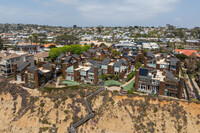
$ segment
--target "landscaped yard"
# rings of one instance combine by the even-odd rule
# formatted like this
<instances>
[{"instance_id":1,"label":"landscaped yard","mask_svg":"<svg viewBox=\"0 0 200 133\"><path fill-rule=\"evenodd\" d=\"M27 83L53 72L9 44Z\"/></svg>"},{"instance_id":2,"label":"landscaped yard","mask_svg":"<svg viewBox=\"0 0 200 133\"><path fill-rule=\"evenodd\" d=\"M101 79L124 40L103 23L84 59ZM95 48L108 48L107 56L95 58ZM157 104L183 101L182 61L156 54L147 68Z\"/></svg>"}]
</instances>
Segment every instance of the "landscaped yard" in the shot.
<instances>
[{"instance_id":1,"label":"landscaped yard","mask_svg":"<svg viewBox=\"0 0 200 133\"><path fill-rule=\"evenodd\" d=\"M112 80L107 80L106 82L105 80L104 86L120 86L124 84L118 81Z\"/></svg>"},{"instance_id":2,"label":"landscaped yard","mask_svg":"<svg viewBox=\"0 0 200 133\"><path fill-rule=\"evenodd\" d=\"M79 85L79 83L75 81L74 81L65 80L59 83L64 84L66 84L68 86L75 86Z\"/></svg>"},{"instance_id":3,"label":"landscaped yard","mask_svg":"<svg viewBox=\"0 0 200 133\"><path fill-rule=\"evenodd\" d=\"M131 81L130 83L123 87L123 90L127 91L132 89L133 87L134 89L133 85L135 82L135 80Z\"/></svg>"}]
</instances>

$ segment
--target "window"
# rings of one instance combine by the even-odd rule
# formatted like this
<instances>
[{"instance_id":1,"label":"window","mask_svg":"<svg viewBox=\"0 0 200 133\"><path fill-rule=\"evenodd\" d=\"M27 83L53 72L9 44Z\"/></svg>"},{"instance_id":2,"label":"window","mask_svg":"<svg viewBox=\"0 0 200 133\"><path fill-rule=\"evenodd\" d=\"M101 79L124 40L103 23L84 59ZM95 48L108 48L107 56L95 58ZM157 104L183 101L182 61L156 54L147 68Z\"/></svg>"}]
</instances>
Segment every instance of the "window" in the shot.
<instances>
[{"instance_id":1,"label":"window","mask_svg":"<svg viewBox=\"0 0 200 133\"><path fill-rule=\"evenodd\" d=\"M143 90L147 89L146 88L146 85L144 84L139 84L139 88Z\"/></svg>"},{"instance_id":2,"label":"window","mask_svg":"<svg viewBox=\"0 0 200 133\"><path fill-rule=\"evenodd\" d=\"M168 84L166 84L166 86L167 88L176 89L176 85Z\"/></svg>"},{"instance_id":3,"label":"window","mask_svg":"<svg viewBox=\"0 0 200 133\"><path fill-rule=\"evenodd\" d=\"M20 60L19 56L17 59L16 57L16 61L19 61Z\"/></svg>"},{"instance_id":4,"label":"window","mask_svg":"<svg viewBox=\"0 0 200 133\"><path fill-rule=\"evenodd\" d=\"M105 75L107 72L107 70L104 69L103 72Z\"/></svg>"},{"instance_id":5,"label":"window","mask_svg":"<svg viewBox=\"0 0 200 133\"><path fill-rule=\"evenodd\" d=\"M34 76L32 74L28 74L28 80L34 80Z\"/></svg>"},{"instance_id":6,"label":"window","mask_svg":"<svg viewBox=\"0 0 200 133\"><path fill-rule=\"evenodd\" d=\"M166 88L164 94L166 96L168 96L168 90Z\"/></svg>"}]
</instances>

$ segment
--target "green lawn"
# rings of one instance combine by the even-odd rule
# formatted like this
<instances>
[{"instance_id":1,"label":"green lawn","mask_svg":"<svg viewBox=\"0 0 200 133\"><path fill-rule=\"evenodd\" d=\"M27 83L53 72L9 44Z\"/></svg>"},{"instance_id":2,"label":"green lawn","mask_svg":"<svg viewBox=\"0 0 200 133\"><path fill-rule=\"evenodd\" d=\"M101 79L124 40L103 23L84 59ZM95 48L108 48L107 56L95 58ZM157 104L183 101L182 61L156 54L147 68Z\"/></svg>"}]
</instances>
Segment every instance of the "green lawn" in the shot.
<instances>
[{"instance_id":1,"label":"green lawn","mask_svg":"<svg viewBox=\"0 0 200 133\"><path fill-rule=\"evenodd\" d=\"M124 84L118 81L112 80L107 80L106 82L105 80L104 86L108 86L113 85L120 86Z\"/></svg>"},{"instance_id":2,"label":"green lawn","mask_svg":"<svg viewBox=\"0 0 200 133\"><path fill-rule=\"evenodd\" d=\"M65 80L60 83L65 84L68 86L75 86L79 85L79 83L75 81L73 81Z\"/></svg>"},{"instance_id":3,"label":"green lawn","mask_svg":"<svg viewBox=\"0 0 200 133\"><path fill-rule=\"evenodd\" d=\"M132 89L133 87L134 89L133 85L135 82L135 80L131 81L130 83L123 87L123 90L127 91Z\"/></svg>"}]
</instances>

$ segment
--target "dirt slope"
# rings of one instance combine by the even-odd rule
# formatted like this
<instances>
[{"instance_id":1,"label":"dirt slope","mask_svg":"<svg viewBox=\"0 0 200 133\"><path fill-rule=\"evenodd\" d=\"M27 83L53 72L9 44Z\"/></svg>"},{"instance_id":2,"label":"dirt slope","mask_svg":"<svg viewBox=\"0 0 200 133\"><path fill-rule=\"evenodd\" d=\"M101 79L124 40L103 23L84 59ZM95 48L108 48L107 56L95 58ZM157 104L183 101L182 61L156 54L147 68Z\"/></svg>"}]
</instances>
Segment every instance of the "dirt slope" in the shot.
<instances>
[{"instance_id":1,"label":"dirt slope","mask_svg":"<svg viewBox=\"0 0 200 133\"><path fill-rule=\"evenodd\" d=\"M91 133L113 133L154 132L177 133L175 132L196 133L200 133L200 104L186 102L154 97L129 96L119 96L110 92L103 92L91 100L92 107L96 114L95 118L90 120L86 123L78 128L78 132ZM32 96L28 91L10 84L7 85L2 83L0 87L4 87L0 91L0 132L15 133L24 133L53 132L64 133L72 122L75 122L84 117L87 113L81 96L79 91L75 94L67 92L65 97L58 97L62 94L66 94L61 91L47 93L37 96Z\"/></svg>"}]
</instances>

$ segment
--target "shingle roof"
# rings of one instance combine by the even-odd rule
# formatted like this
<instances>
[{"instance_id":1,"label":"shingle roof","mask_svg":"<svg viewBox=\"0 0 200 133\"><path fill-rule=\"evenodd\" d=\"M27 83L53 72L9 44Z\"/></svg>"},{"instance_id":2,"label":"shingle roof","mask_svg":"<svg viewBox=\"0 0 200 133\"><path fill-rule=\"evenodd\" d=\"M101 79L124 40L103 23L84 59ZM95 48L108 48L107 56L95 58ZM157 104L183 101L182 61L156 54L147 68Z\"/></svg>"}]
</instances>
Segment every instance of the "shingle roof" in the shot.
<instances>
[{"instance_id":1,"label":"shingle roof","mask_svg":"<svg viewBox=\"0 0 200 133\"><path fill-rule=\"evenodd\" d=\"M89 52L93 54L97 51L94 49L89 49Z\"/></svg>"},{"instance_id":2,"label":"shingle roof","mask_svg":"<svg viewBox=\"0 0 200 133\"><path fill-rule=\"evenodd\" d=\"M49 52L39 52L41 53L36 53L34 56L34 57L45 58L49 57Z\"/></svg>"},{"instance_id":3,"label":"shingle roof","mask_svg":"<svg viewBox=\"0 0 200 133\"><path fill-rule=\"evenodd\" d=\"M30 72L34 74L35 69L37 69L39 74L42 75L43 75L43 72L40 70L35 66L31 67L26 68L30 71L32 71Z\"/></svg>"},{"instance_id":4,"label":"shingle roof","mask_svg":"<svg viewBox=\"0 0 200 133\"><path fill-rule=\"evenodd\" d=\"M57 58L57 59L61 59L66 55L62 53L63 54L60 54Z\"/></svg>"},{"instance_id":5,"label":"shingle roof","mask_svg":"<svg viewBox=\"0 0 200 133\"><path fill-rule=\"evenodd\" d=\"M93 60L88 61L92 64L93 64L97 63Z\"/></svg>"},{"instance_id":6,"label":"shingle roof","mask_svg":"<svg viewBox=\"0 0 200 133\"><path fill-rule=\"evenodd\" d=\"M132 61L136 61L134 59L127 55L125 55L125 57Z\"/></svg>"},{"instance_id":7,"label":"shingle roof","mask_svg":"<svg viewBox=\"0 0 200 133\"><path fill-rule=\"evenodd\" d=\"M46 64L41 65L46 69L50 70L50 64L48 63Z\"/></svg>"},{"instance_id":8,"label":"shingle roof","mask_svg":"<svg viewBox=\"0 0 200 133\"><path fill-rule=\"evenodd\" d=\"M148 60L148 62L156 61L156 60L160 58L161 57L156 57L151 60Z\"/></svg>"},{"instance_id":9,"label":"shingle roof","mask_svg":"<svg viewBox=\"0 0 200 133\"><path fill-rule=\"evenodd\" d=\"M149 69L145 68L140 68L139 73L140 76L147 76L148 74Z\"/></svg>"},{"instance_id":10,"label":"shingle roof","mask_svg":"<svg viewBox=\"0 0 200 133\"><path fill-rule=\"evenodd\" d=\"M106 51L110 54L111 54L111 51L110 50Z\"/></svg>"},{"instance_id":11,"label":"shingle roof","mask_svg":"<svg viewBox=\"0 0 200 133\"><path fill-rule=\"evenodd\" d=\"M126 61L123 59L118 60L122 63L125 63L123 64L128 65L127 61Z\"/></svg>"},{"instance_id":12,"label":"shingle roof","mask_svg":"<svg viewBox=\"0 0 200 133\"><path fill-rule=\"evenodd\" d=\"M114 61L116 62L112 65L115 67L120 67L122 62L118 61Z\"/></svg>"},{"instance_id":13,"label":"shingle roof","mask_svg":"<svg viewBox=\"0 0 200 133\"><path fill-rule=\"evenodd\" d=\"M128 52L124 52L123 54L124 56L128 55Z\"/></svg>"},{"instance_id":14,"label":"shingle roof","mask_svg":"<svg viewBox=\"0 0 200 133\"><path fill-rule=\"evenodd\" d=\"M84 51L82 53L88 57L90 57L90 54Z\"/></svg>"},{"instance_id":15,"label":"shingle roof","mask_svg":"<svg viewBox=\"0 0 200 133\"><path fill-rule=\"evenodd\" d=\"M21 64L22 65L18 67L17 71L20 72L24 70L27 66L31 64L30 62L23 62L25 63Z\"/></svg>"},{"instance_id":16,"label":"shingle roof","mask_svg":"<svg viewBox=\"0 0 200 133\"><path fill-rule=\"evenodd\" d=\"M147 51L147 56L149 57L153 57L153 52L151 51Z\"/></svg>"},{"instance_id":17,"label":"shingle roof","mask_svg":"<svg viewBox=\"0 0 200 133\"><path fill-rule=\"evenodd\" d=\"M111 59L107 58L103 60L102 65L108 65L110 63Z\"/></svg>"},{"instance_id":18,"label":"shingle roof","mask_svg":"<svg viewBox=\"0 0 200 133\"><path fill-rule=\"evenodd\" d=\"M175 66L176 66L176 65L178 61L179 60L175 58L171 58L170 61L170 65Z\"/></svg>"},{"instance_id":19,"label":"shingle roof","mask_svg":"<svg viewBox=\"0 0 200 133\"><path fill-rule=\"evenodd\" d=\"M162 53L163 57L166 58L167 58L168 53L167 55L167 53Z\"/></svg>"},{"instance_id":20,"label":"shingle roof","mask_svg":"<svg viewBox=\"0 0 200 133\"><path fill-rule=\"evenodd\" d=\"M133 51L135 52L132 53L134 57L135 56L138 55L138 52Z\"/></svg>"},{"instance_id":21,"label":"shingle roof","mask_svg":"<svg viewBox=\"0 0 200 133\"><path fill-rule=\"evenodd\" d=\"M178 83L178 81L171 72L170 72L165 69L163 70L165 73L167 78L168 78Z\"/></svg>"},{"instance_id":22,"label":"shingle roof","mask_svg":"<svg viewBox=\"0 0 200 133\"><path fill-rule=\"evenodd\" d=\"M73 56L68 56L65 58L65 62L68 62L72 57Z\"/></svg>"},{"instance_id":23,"label":"shingle roof","mask_svg":"<svg viewBox=\"0 0 200 133\"><path fill-rule=\"evenodd\" d=\"M79 55L75 54L72 55L72 56L77 59L80 59Z\"/></svg>"},{"instance_id":24,"label":"shingle roof","mask_svg":"<svg viewBox=\"0 0 200 133\"><path fill-rule=\"evenodd\" d=\"M101 67L101 65L97 63L95 63L94 65L93 63L93 67L92 65L88 72L93 73L94 73L94 68L96 65L99 70Z\"/></svg>"},{"instance_id":25,"label":"shingle roof","mask_svg":"<svg viewBox=\"0 0 200 133\"><path fill-rule=\"evenodd\" d=\"M10 54L9 55L2 58L2 59L7 60L11 60L9 59L20 57L18 54L14 53Z\"/></svg>"},{"instance_id":26,"label":"shingle roof","mask_svg":"<svg viewBox=\"0 0 200 133\"><path fill-rule=\"evenodd\" d=\"M103 50L100 52L103 53L105 55L107 55L105 51Z\"/></svg>"}]
</instances>

